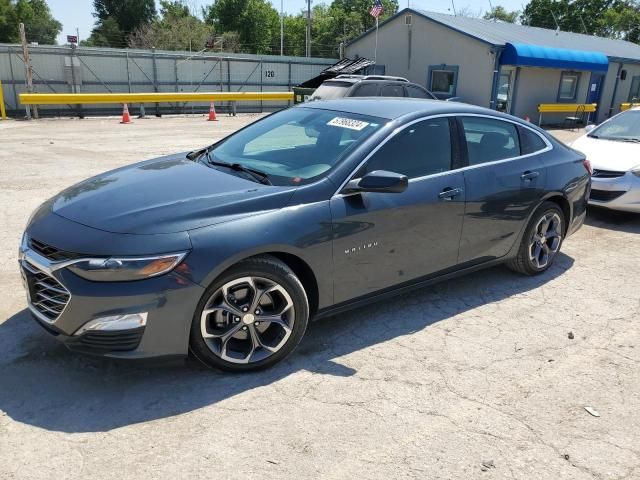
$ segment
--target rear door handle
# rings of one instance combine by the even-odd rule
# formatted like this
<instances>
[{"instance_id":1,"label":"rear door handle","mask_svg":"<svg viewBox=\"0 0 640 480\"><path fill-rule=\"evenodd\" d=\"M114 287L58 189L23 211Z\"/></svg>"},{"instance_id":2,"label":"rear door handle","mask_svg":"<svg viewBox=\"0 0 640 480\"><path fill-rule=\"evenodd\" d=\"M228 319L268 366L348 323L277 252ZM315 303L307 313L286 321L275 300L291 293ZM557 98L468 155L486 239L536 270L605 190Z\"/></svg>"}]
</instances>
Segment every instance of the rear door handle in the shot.
<instances>
[{"instance_id":1,"label":"rear door handle","mask_svg":"<svg viewBox=\"0 0 640 480\"><path fill-rule=\"evenodd\" d=\"M446 200L450 200L455 197L461 194L462 194L463 190L462 188L452 188L448 187L438 194L438 198L441 199Z\"/></svg>"},{"instance_id":2,"label":"rear door handle","mask_svg":"<svg viewBox=\"0 0 640 480\"><path fill-rule=\"evenodd\" d=\"M525 171L520 177L522 181L530 181L536 178L540 175L540 173L536 171Z\"/></svg>"}]
</instances>

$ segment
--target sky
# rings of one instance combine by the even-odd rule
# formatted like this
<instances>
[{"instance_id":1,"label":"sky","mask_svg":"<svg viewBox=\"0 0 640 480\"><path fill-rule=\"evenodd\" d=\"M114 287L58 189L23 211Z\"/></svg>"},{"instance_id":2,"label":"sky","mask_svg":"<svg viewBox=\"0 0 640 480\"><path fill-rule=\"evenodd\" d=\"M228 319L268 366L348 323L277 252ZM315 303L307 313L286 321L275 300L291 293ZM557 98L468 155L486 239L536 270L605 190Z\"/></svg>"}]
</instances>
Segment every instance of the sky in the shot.
<instances>
[{"instance_id":1,"label":"sky","mask_svg":"<svg viewBox=\"0 0 640 480\"><path fill-rule=\"evenodd\" d=\"M84 39L88 37L95 21L93 14L92 0L47 0L54 17L63 24L63 29L58 39L59 44L66 44L66 35L75 35L78 28L80 39ZM399 0L400 9L407 7L410 1L410 6L414 8L446 13L451 11L451 0ZM490 0L453 0L456 9L467 8L473 11L489 10ZM306 7L306 0L282 0L284 11L288 13L296 13ZM510 10L521 10L528 0L492 0L493 5L501 5ZM211 4L214 0L187 0L188 4L199 11L201 7ZM271 0L277 10L280 10L280 0ZM331 3L330 0L312 0L312 4L319 3Z\"/></svg>"}]
</instances>

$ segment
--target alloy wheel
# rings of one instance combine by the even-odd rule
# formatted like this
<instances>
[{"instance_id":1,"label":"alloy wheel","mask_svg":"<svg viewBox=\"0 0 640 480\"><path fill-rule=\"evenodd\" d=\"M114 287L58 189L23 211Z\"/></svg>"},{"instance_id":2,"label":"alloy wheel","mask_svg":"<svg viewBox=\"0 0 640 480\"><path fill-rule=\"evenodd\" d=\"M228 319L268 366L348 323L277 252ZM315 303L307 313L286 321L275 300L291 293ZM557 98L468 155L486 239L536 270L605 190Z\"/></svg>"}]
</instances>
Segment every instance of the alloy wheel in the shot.
<instances>
[{"instance_id":1,"label":"alloy wheel","mask_svg":"<svg viewBox=\"0 0 640 480\"><path fill-rule=\"evenodd\" d=\"M529 247L529 256L530 260L536 268L541 269L547 267L559 250L562 238L562 221L558 213L552 211L547 213L540 218L533 232Z\"/></svg>"},{"instance_id":2,"label":"alloy wheel","mask_svg":"<svg viewBox=\"0 0 640 480\"><path fill-rule=\"evenodd\" d=\"M221 359L232 363L243 364L259 362L278 352L285 344L291 335L295 318L295 310L291 296L284 287L272 280L262 277L248 276L231 280L215 291L207 301L201 315L200 324L202 337L210 350Z\"/></svg>"}]
</instances>

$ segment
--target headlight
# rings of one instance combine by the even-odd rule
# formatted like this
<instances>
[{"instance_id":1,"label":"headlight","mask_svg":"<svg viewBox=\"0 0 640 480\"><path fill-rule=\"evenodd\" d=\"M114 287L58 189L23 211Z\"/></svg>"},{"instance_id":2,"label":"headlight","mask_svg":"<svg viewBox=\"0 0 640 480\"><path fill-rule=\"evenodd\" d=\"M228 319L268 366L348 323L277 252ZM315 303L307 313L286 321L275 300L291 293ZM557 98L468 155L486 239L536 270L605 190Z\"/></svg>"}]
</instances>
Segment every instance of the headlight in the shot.
<instances>
[{"instance_id":1,"label":"headlight","mask_svg":"<svg viewBox=\"0 0 640 480\"><path fill-rule=\"evenodd\" d=\"M637 166L631 170L631 173L635 175L636 176L640 177L640 165Z\"/></svg>"},{"instance_id":2,"label":"headlight","mask_svg":"<svg viewBox=\"0 0 640 480\"><path fill-rule=\"evenodd\" d=\"M186 252L179 253L145 257L113 257L106 259L90 259L81 261L74 263L68 267L72 272L88 280L105 282L128 281L139 280L166 274L175 268L186 256Z\"/></svg>"}]
</instances>

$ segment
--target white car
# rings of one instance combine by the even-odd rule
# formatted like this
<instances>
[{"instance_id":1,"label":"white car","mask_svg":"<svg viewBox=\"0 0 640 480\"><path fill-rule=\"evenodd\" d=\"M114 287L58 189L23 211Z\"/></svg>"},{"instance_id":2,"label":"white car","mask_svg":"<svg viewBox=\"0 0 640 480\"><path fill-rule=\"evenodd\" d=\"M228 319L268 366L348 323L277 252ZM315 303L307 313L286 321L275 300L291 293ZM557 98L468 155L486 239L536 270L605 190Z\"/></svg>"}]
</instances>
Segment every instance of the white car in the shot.
<instances>
[{"instance_id":1,"label":"white car","mask_svg":"<svg viewBox=\"0 0 640 480\"><path fill-rule=\"evenodd\" d=\"M596 127L587 126L587 134L581 137L571 144L573 148L585 154L593 169L592 178L592 187L589 204L595 205L611 209L640 213L640 107L620 113Z\"/></svg>"}]
</instances>

